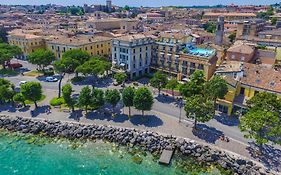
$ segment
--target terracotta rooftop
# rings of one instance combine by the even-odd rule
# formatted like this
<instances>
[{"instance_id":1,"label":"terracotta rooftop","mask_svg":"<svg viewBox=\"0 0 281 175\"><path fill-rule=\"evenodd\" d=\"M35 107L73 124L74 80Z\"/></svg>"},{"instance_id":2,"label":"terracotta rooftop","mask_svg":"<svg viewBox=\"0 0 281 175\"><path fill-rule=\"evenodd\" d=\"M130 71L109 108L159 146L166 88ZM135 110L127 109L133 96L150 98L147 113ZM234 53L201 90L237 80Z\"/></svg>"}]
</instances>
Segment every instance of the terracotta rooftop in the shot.
<instances>
[{"instance_id":1,"label":"terracotta rooftop","mask_svg":"<svg viewBox=\"0 0 281 175\"><path fill-rule=\"evenodd\" d=\"M229 52L235 52L245 54L252 54L254 52L255 48L251 46L247 45L249 44L241 43L237 43L239 44L235 44L226 51Z\"/></svg>"},{"instance_id":2,"label":"terracotta rooftop","mask_svg":"<svg viewBox=\"0 0 281 175\"><path fill-rule=\"evenodd\" d=\"M151 38L153 36L141 34L135 34L133 35L126 35L116 38L118 40L124 41L131 42L135 40L143 39L147 38Z\"/></svg>"},{"instance_id":3,"label":"terracotta rooftop","mask_svg":"<svg viewBox=\"0 0 281 175\"><path fill-rule=\"evenodd\" d=\"M47 43L59 44L70 45L81 45L93 43L97 42L106 41L110 41L111 39L112 38L101 36L96 36L80 35L71 37L63 36L65 35L62 35L58 36L52 36L47 39L48 40Z\"/></svg>"},{"instance_id":4,"label":"terracotta rooftop","mask_svg":"<svg viewBox=\"0 0 281 175\"><path fill-rule=\"evenodd\" d=\"M256 14L252 13L216 13L210 12L203 15L206 16L227 16L228 17L233 16L237 16L252 17L256 17Z\"/></svg>"},{"instance_id":5,"label":"terracotta rooftop","mask_svg":"<svg viewBox=\"0 0 281 175\"><path fill-rule=\"evenodd\" d=\"M244 63L244 75L241 79L240 82L246 85L255 87L276 92L281 93L281 70L275 70L274 68L261 65L257 65L248 63Z\"/></svg>"}]
</instances>

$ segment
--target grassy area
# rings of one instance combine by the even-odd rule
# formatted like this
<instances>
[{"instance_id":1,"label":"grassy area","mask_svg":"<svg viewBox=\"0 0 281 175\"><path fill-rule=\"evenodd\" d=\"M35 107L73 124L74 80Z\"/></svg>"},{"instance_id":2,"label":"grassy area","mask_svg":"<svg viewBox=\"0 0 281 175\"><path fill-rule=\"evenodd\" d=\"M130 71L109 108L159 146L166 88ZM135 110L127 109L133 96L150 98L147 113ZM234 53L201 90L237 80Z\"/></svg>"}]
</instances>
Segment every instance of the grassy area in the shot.
<instances>
[{"instance_id":1,"label":"grassy area","mask_svg":"<svg viewBox=\"0 0 281 175\"><path fill-rule=\"evenodd\" d=\"M50 105L53 106L60 106L64 104L65 102L63 98L61 97L62 98L55 97L54 98L50 100Z\"/></svg>"},{"instance_id":2,"label":"grassy area","mask_svg":"<svg viewBox=\"0 0 281 175\"><path fill-rule=\"evenodd\" d=\"M45 95L42 95L40 100L36 102L40 102L42 101L47 97ZM28 104L33 104L34 102L27 100L25 100L25 103Z\"/></svg>"},{"instance_id":3,"label":"grassy area","mask_svg":"<svg viewBox=\"0 0 281 175\"><path fill-rule=\"evenodd\" d=\"M182 84L178 84L176 88L175 87L174 91L179 91ZM173 90L166 87L163 89L171 90Z\"/></svg>"},{"instance_id":4,"label":"grassy area","mask_svg":"<svg viewBox=\"0 0 281 175\"><path fill-rule=\"evenodd\" d=\"M23 74L26 76L29 76L34 77L43 76L44 75L41 71L33 70L34 71L30 71Z\"/></svg>"},{"instance_id":5,"label":"grassy area","mask_svg":"<svg viewBox=\"0 0 281 175\"><path fill-rule=\"evenodd\" d=\"M14 71L16 70L8 69L9 68L5 69L1 68L0 71L0 75L7 76L14 76L18 74L18 72Z\"/></svg>"}]
</instances>

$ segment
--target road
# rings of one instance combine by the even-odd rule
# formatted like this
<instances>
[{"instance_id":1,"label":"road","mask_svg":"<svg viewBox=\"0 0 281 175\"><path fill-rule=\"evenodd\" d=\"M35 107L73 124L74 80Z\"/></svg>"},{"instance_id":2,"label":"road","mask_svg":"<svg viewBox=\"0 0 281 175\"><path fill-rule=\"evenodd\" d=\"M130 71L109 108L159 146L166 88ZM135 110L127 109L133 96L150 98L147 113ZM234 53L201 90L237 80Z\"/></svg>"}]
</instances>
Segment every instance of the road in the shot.
<instances>
[{"instance_id":1,"label":"road","mask_svg":"<svg viewBox=\"0 0 281 175\"><path fill-rule=\"evenodd\" d=\"M240 142L247 145L250 140L244 138L238 127L239 122L237 119L225 116L219 115L212 120L206 123L211 129L223 132L227 136ZM176 105L174 99L170 97L158 96L158 94L154 94L155 99L154 104L152 110L170 117L179 119L180 115L180 109ZM56 96L58 92L58 82L46 82L44 77L40 78L18 75L19 76L5 77L17 86L20 81L36 81L40 82L44 90L48 90L48 100ZM103 80L103 84L99 83L94 79L90 79L80 84L72 84L73 90L77 93L86 85L95 84L95 86L103 89L112 88L120 88L122 87L113 86L111 80L107 79ZM26 61L17 60L13 60L13 62L18 62L24 65L22 66L29 70L33 70L37 67L31 64ZM67 74L62 81L62 85L67 84L65 83L70 83L70 79L74 76ZM181 113L181 119L185 121L185 112L182 108ZM192 121L188 121L186 122L192 123ZM154 88L148 87L152 90Z\"/></svg>"}]
</instances>

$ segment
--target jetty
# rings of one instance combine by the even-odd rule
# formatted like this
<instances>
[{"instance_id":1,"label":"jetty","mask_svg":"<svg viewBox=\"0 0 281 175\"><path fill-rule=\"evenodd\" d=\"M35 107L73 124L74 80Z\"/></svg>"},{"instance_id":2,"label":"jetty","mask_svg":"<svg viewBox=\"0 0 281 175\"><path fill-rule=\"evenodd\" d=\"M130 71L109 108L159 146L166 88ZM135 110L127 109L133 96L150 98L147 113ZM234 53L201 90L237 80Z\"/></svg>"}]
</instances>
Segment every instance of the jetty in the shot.
<instances>
[{"instance_id":1,"label":"jetty","mask_svg":"<svg viewBox=\"0 0 281 175\"><path fill-rule=\"evenodd\" d=\"M171 161L174 151L173 149L164 149L162 152L162 153L158 162L161 164L169 165Z\"/></svg>"}]
</instances>

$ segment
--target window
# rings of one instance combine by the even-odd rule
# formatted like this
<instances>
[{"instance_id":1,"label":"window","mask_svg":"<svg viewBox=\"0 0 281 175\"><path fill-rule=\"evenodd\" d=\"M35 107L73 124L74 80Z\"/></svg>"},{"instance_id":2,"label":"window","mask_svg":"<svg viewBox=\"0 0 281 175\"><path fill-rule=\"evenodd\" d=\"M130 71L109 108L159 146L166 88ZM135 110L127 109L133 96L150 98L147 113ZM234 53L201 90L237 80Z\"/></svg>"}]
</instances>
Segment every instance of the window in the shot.
<instances>
[{"instance_id":1,"label":"window","mask_svg":"<svg viewBox=\"0 0 281 175\"><path fill-rule=\"evenodd\" d=\"M92 45L90 48L91 49L93 49Z\"/></svg>"},{"instance_id":2,"label":"window","mask_svg":"<svg viewBox=\"0 0 281 175\"><path fill-rule=\"evenodd\" d=\"M135 49L133 49L133 53L135 53Z\"/></svg>"},{"instance_id":3,"label":"window","mask_svg":"<svg viewBox=\"0 0 281 175\"><path fill-rule=\"evenodd\" d=\"M103 44L101 44L101 47L103 47Z\"/></svg>"},{"instance_id":4,"label":"window","mask_svg":"<svg viewBox=\"0 0 281 175\"><path fill-rule=\"evenodd\" d=\"M99 51L97 51L97 55L99 55Z\"/></svg>"},{"instance_id":5,"label":"window","mask_svg":"<svg viewBox=\"0 0 281 175\"><path fill-rule=\"evenodd\" d=\"M97 43L97 48L99 48L99 45Z\"/></svg>"},{"instance_id":6,"label":"window","mask_svg":"<svg viewBox=\"0 0 281 175\"><path fill-rule=\"evenodd\" d=\"M148 50L148 47L146 45L146 50Z\"/></svg>"},{"instance_id":7,"label":"window","mask_svg":"<svg viewBox=\"0 0 281 175\"><path fill-rule=\"evenodd\" d=\"M116 47L114 47L114 51L116 51Z\"/></svg>"},{"instance_id":8,"label":"window","mask_svg":"<svg viewBox=\"0 0 281 175\"><path fill-rule=\"evenodd\" d=\"M142 52L142 48L140 48L140 52Z\"/></svg>"}]
</instances>

